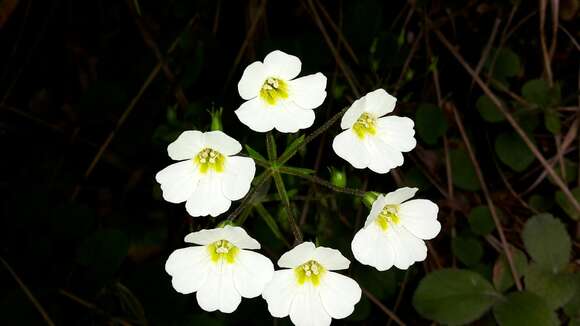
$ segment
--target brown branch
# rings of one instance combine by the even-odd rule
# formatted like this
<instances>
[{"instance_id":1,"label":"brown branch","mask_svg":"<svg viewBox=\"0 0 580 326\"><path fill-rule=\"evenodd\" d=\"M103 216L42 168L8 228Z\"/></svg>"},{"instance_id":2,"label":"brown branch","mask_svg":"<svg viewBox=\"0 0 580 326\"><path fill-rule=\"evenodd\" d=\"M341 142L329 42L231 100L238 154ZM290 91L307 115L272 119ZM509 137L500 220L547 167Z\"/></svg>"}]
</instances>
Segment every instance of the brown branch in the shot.
<instances>
[{"instance_id":1,"label":"brown branch","mask_svg":"<svg viewBox=\"0 0 580 326\"><path fill-rule=\"evenodd\" d=\"M460 116L453 104L449 104L453 112L455 119L464 142L470 158L475 169L476 174L488 205L493 219L499 234L503 250L505 254L515 283L518 290L521 291L523 288L520 280L520 276L513 261L512 253L509 249L509 245L505 236L504 231L496 210L481 169L465 130Z\"/></svg>"},{"instance_id":2,"label":"brown branch","mask_svg":"<svg viewBox=\"0 0 580 326\"><path fill-rule=\"evenodd\" d=\"M407 325L403 322L401 320L394 312L389 309L383 304L382 304L380 300L374 296L374 295L364 288L361 288L363 293L367 296L368 299L376 305L392 320L397 324L401 326L405 326Z\"/></svg>"},{"instance_id":3,"label":"brown branch","mask_svg":"<svg viewBox=\"0 0 580 326\"><path fill-rule=\"evenodd\" d=\"M440 31L436 30L434 32L439 39L443 44L453 55L469 74L475 78L476 82L502 113L506 118L506 119L522 139L536 158L537 158L553 179L557 186L561 189L568 200L574 207L576 209L580 211L580 205L570 190L550 165L536 146L507 109L504 106L487 85L482 81L480 77L476 75L474 71L449 41L445 37Z\"/></svg>"},{"instance_id":4,"label":"brown branch","mask_svg":"<svg viewBox=\"0 0 580 326\"><path fill-rule=\"evenodd\" d=\"M21 289L34 306L39 313L40 313L46 324L53 326L55 325L44 308L43 307L33 294L7 262L7 261L0 257L0 261L8 272L18 284Z\"/></svg>"}]
</instances>

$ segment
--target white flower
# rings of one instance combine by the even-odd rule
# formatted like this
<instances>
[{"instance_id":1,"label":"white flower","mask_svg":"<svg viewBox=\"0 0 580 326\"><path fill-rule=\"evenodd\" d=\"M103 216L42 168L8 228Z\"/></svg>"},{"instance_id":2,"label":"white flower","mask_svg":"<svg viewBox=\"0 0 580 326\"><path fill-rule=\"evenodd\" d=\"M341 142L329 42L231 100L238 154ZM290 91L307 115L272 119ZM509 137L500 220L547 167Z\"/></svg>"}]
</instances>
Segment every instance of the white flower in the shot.
<instances>
[{"instance_id":1,"label":"white flower","mask_svg":"<svg viewBox=\"0 0 580 326\"><path fill-rule=\"evenodd\" d=\"M227 211L231 205L231 201L240 199L246 195L249 190L255 171L255 162L250 158L235 156L242 148L239 142L220 131L203 132L197 131L185 131L172 143L168 147L168 153L171 159L181 161L171 165L156 174L156 179L161 185L164 200L173 203L186 202L186 210L192 216L201 216L210 215L215 217Z\"/></svg>"},{"instance_id":2,"label":"white flower","mask_svg":"<svg viewBox=\"0 0 580 326\"><path fill-rule=\"evenodd\" d=\"M300 129L308 128L313 124L315 117L313 110L322 104L326 96L326 78L322 73L318 73L297 78L301 68L301 62L299 58L285 53L276 49L267 55L263 62L256 61L248 66L244 71L241 79L238 84L238 90L241 97L246 100L235 112L241 122L253 130L259 132L266 132L275 128L279 131L287 133L296 132Z\"/></svg>"},{"instance_id":3,"label":"white flower","mask_svg":"<svg viewBox=\"0 0 580 326\"><path fill-rule=\"evenodd\" d=\"M282 318L289 315L292 322L296 325L321 326L330 324L332 318L339 319L349 316L354 310L354 306L361 299L361 289L355 280L331 271L348 269L350 262L338 250L324 247L317 247L311 242L305 242L282 255L278 262L279 267L288 268L275 271L272 281L266 286L262 295L268 304L268 309L274 317Z\"/></svg>"},{"instance_id":4,"label":"white flower","mask_svg":"<svg viewBox=\"0 0 580 326\"><path fill-rule=\"evenodd\" d=\"M185 237L185 241L199 245L175 250L169 257L165 266L166 272L172 276L172 284L176 291L185 294L196 292L196 298L200 307L208 312L218 310L225 313L231 313L237 308L241 301L241 297L252 298L259 296L268 282L272 279L274 268L272 263L266 256L244 249L260 249L260 244L246 233L244 229L227 225L223 228L209 229L191 233Z\"/></svg>"},{"instance_id":5,"label":"white flower","mask_svg":"<svg viewBox=\"0 0 580 326\"><path fill-rule=\"evenodd\" d=\"M405 117L394 116L382 117L393 111L396 103L396 98L390 95L384 89L377 89L356 100L346 112L341 121L341 128L345 130L334 138L332 146L337 155L349 162L352 166L358 169L368 168L377 173L386 173L393 168L403 165L404 160L402 153L410 151L417 145L414 136L414 124L412 120Z\"/></svg>"},{"instance_id":6,"label":"white flower","mask_svg":"<svg viewBox=\"0 0 580 326\"><path fill-rule=\"evenodd\" d=\"M357 232L351 244L354 257L361 263L375 267L378 271L383 271L395 266L400 269L406 269L415 262L426 260L427 248L424 241L434 238L440 232L441 226L437 220L438 206L429 200L419 199L407 200L413 197L418 189L405 187L384 195L380 195L375 201L362 229Z\"/></svg>"}]
</instances>

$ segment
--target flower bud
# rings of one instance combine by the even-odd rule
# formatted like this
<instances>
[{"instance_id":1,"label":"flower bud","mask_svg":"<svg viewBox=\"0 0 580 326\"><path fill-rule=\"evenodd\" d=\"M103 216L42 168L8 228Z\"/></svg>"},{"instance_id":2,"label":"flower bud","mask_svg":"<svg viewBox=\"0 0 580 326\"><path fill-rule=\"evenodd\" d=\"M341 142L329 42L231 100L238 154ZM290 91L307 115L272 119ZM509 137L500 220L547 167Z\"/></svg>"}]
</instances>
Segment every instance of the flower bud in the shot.
<instances>
[{"instance_id":1,"label":"flower bud","mask_svg":"<svg viewBox=\"0 0 580 326\"><path fill-rule=\"evenodd\" d=\"M379 193L375 192L366 192L362 200L365 206L370 209L372 206L372 205L379 195Z\"/></svg>"},{"instance_id":2,"label":"flower bud","mask_svg":"<svg viewBox=\"0 0 580 326\"><path fill-rule=\"evenodd\" d=\"M210 111L210 114L212 118L211 123L211 130L214 131L218 131L216 130L222 131L223 129L221 116L222 116L223 109L221 106L219 109Z\"/></svg>"},{"instance_id":3,"label":"flower bud","mask_svg":"<svg viewBox=\"0 0 580 326\"><path fill-rule=\"evenodd\" d=\"M329 169L331 173L331 177L330 180L333 185L338 187L343 188L346 186L347 182L347 177L345 172L344 169L340 170L332 167Z\"/></svg>"}]
</instances>

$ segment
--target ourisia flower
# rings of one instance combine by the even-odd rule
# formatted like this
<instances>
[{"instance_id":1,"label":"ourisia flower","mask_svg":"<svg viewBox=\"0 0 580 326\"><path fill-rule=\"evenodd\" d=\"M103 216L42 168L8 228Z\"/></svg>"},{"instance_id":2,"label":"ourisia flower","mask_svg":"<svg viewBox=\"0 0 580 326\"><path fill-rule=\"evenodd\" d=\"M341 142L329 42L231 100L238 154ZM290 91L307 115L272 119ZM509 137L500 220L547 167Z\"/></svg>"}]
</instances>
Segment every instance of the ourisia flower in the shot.
<instances>
[{"instance_id":1,"label":"ourisia flower","mask_svg":"<svg viewBox=\"0 0 580 326\"><path fill-rule=\"evenodd\" d=\"M403 165L404 160L402 153L410 151L417 145L414 136L414 124L412 120L406 117L392 116L382 117L393 111L396 103L396 98L390 95L384 89L377 89L356 100L346 112L341 121L341 128L345 130L334 138L332 146L337 155L349 162L352 166L358 169L368 168L377 173L386 173L393 168Z\"/></svg>"},{"instance_id":2,"label":"ourisia flower","mask_svg":"<svg viewBox=\"0 0 580 326\"><path fill-rule=\"evenodd\" d=\"M343 270L348 268L350 263L338 250L324 247L317 247L311 242L304 242L282 255L278 262L279 267L287 268L275 271L272 280L266 287L262 295L268 304L268 309L274 317L282 318L289 315L292 322L296 325L321 326L330 325L332 318L339 319L349 316L354 310L354 306L361 299L361 289L355 280L332 271L337 270Z\"/></svg>"},{"instance_id":3,"label":"ourisia flower","mask_svg":"<svg viewBox=\"0 0 580 326\"><path fill-rule=\"evenodd\" d=\"M242 148L239 142L220 131L203 132L197 131L185 131L172 143L168 147L168 155L174 160L180 160L157 173L156 179L161 185L164 200L173 203L186 202L186 210L192 216L201 216L210 215L215 217L227 211L231 205L231 201L240 199L246 195L249 190L252 180L255 174L255 162L250 158L235 156Z\"/></svg>"},{"instance_id":4,"label":"ourisia flower","mask_svg":"<svg viewBox=\"0 0 580 326\"><path fill-rule=\"evenodd\" d=\"M267 257L247 249L260 249L260 244L246 233L244 229L227 225L223 228L209 229L191 233L184 238L186 242L193 243L199 245L175 250L169 257L165 266L166 272L172 276L172 284L176 291L185 294L196 292L196 298L200 307L209 312L218 310L224 313L230 313L236 310L241 301L241 297L252 298L259 296L268 282L272 279L274 268L272 263Z\"/></svg>"},{"instance_id":5,"label":"ourisia flower","mask_svg":"<svg viewBox=\"0 0 580 326\"><path fill-rule=\"evenodd\" d=\"M375 267L378 271L383 271L395 266L400 269L406 269L415 262L426 260L427 248L424 241L434 238L440 232L441 226L437 220L438 206L429 200L421 199L408 200L415 195L418 189L405 187L384 195L379 195L373 204L364 226L354 237L351 246L355 259L364 264Z\"/></svg>"},{"instance_id":6,"label":"ourisia flower","mask_svg":"<svg viewBox=\"0 0 580 326\"><path fill-rule=\"evenodd\" d=\"M244 71L241 79L238 84L238 90L241 97L246 100L235 112L241 122L253 130L259 132L266 132L276 128L279 132L291 133L311 126L315 119L314 109L322 104L326 96L326 78L322 73L318 73L296 78L301 70L301 62L298 57L276 50L267 55L263 62L257 61L249 65Z\"/></svg>"}]
</instances>

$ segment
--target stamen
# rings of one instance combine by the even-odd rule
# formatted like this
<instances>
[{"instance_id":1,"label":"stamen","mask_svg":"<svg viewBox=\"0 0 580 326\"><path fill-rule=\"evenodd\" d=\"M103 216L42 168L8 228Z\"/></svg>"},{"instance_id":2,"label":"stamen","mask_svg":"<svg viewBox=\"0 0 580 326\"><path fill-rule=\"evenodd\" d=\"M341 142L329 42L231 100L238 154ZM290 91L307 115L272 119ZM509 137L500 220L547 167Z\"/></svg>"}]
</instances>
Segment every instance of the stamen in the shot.
<instances>
[{"instance_id":1,"label":"stamen","mask_svg":"<svg viewBox=\"0 0 580 326\"><path fill-rule=\"evenodd\" d=\"M400 205L385 205L375 220L378 225L383 231L387 231L389 225L394 224L398 224L400 220L398 213Z\"/></svg>"},{"instance_id":2,"label":"stamen","mask_svg":"<svg viewBox=\"0 0 580 326\"><path fill-rule=\"evenodd\" d=\"M377 119L369 113L363 112L359 117L355 123L354 123L352 128L359 138L364 139L366 135L370 134L371 135L376 135L376 127Z\"/></svg>"},{"instance_id":3,"label":"stamen","mask_svg":"<svg viewBox=\"0 0 580 326\"><path fill-rule=\"evenodd\" d=\"M316 261L311 260L295 268L295 274L297 282L300 285L304 284L304 282L311 282L315 286L319 285L321 278L323 275L325 270L323 266Z\"/></svg>"},{"instance_id":4,"label":"stamen","mask_svg":"<svg viewBox=\"0 0 580 326\"><path fill-rule=\"evenodd\" d=\"M275 105L278 100L284 99L288 97L288 87L285 81L274 77L268 77L262 86L260 93L260 97L267 103L271 105Z\"/></svg>"},{"instance_id":5,"label":"stamen","mask_svg":"<svg viewBox=\"0 0 580 326\"><path fill-rule=\"evenodd\" d=\"M205 173L210 169L216 172L223 172L225 157L220 153L210 148L204 148L197 154L194 160L199 166L199 170L201 173Z\"/></svg>"}]
</instances>

